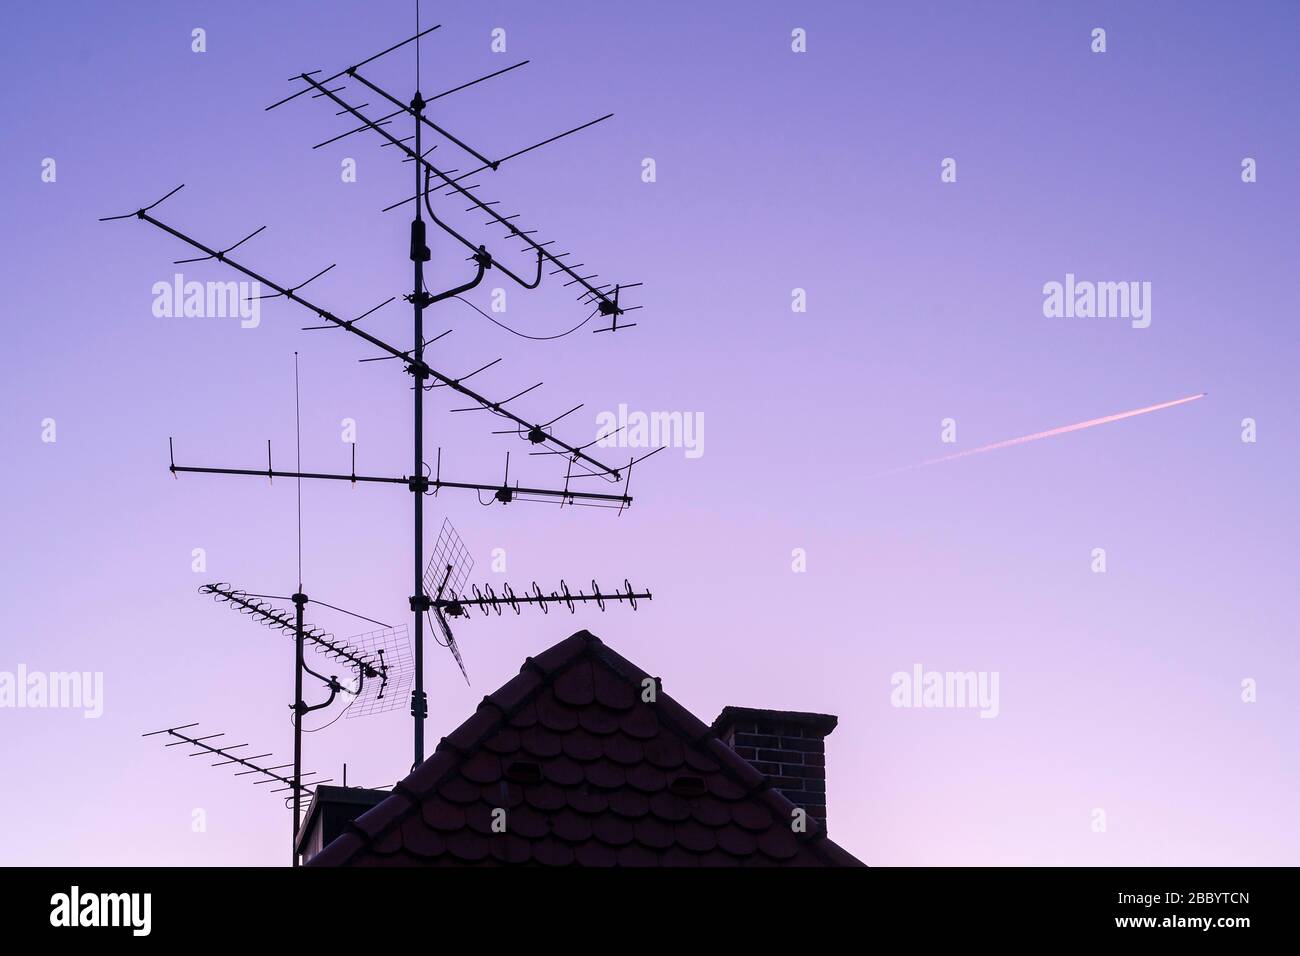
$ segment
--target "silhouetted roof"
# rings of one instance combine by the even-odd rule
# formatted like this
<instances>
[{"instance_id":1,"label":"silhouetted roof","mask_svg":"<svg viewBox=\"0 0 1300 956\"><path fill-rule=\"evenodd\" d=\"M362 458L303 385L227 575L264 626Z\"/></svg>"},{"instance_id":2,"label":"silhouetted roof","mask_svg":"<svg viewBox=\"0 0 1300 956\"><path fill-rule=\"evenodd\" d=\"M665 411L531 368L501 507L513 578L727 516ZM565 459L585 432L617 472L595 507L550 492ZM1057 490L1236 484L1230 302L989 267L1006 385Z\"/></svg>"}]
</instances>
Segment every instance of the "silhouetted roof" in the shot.
<instances>
[{"instance_id":1,"label":"silhouetted roof","mask_svg":"<svg viewBox=\"0 0 1300 956\"><path fill-rule=\"evenodd\" d=\"M641 699L646 674L584 630L525 662L518 676L484 699L473 716L440 742L434 754L395 787L392 795L350 823L309 865L432 865L739 866L766 865L854 866L863 864L827 838L814 819L807 819L808 833L792 833L793 804L770 786L766 777L722 742L709 727L658 689L654 703ZM505 832L493 831L494 810L505 809Z\"/></svg>"}]
</instances>

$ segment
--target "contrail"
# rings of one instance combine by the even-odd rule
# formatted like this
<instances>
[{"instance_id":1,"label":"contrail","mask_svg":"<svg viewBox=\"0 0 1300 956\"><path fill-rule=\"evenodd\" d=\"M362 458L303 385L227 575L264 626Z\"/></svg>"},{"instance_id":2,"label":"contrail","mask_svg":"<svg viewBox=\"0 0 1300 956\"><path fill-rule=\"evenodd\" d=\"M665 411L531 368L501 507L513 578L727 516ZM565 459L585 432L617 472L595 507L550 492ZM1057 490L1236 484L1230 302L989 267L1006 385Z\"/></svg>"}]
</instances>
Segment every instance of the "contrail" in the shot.
<instances>
[{"instance_id":1,"label":"contrail","mask_svg":"<svg viewBox=\"0 0 1300 956\"><path fill-rule=\"evenodd\" d=\"M1195 395L1068 425L1058 427L1032 434L993 443L922 462L895 471L903 471L935 464L1038 440L1065 434L1169 408L1198 400L1204 397L1209 393L1200 393Z\"/></svg>"}]
</instances>

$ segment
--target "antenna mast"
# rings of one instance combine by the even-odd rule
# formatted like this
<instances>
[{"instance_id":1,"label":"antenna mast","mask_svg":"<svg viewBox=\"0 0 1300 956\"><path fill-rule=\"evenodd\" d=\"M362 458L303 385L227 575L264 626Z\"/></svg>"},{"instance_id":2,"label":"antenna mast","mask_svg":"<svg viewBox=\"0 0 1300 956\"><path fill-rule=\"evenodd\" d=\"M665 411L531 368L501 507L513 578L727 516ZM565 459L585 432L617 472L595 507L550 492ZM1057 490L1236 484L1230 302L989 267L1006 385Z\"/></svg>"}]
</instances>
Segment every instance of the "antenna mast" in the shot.
<instances>
[{"instance_id":1,"label":"antenna mast","mask_svg":"<svg viewBox=\"0 0 1300 956\"><path fill-rule=\"evenodd\" d=\"M331 707L340 693L352 698L345 711L352 717L354 705L361 704L356 717L389 710L401 701L397 694L385 694L391 684L406 686L410 677L405 626L397 630L339 607L318 601L322 606L377 624L381 629L351 639L356 643L342 642L304 621L304 611L309 599L300 591L288 598L270 595L251 595L223 583L202 585L199 591L264 625L293 635L295 644L295 689L293 705L294 751L292 762L268 768L246 762L270 755L264 754L243 760L230 758L286 785L284 790L293 794L286 800L293 808L293 848L301 826L301 795L314 792L303 784L302 760L303 718L309 713ZM335 675L326 676L305 663L304 648L309 643L320 654L354 671L355 686L345 687ZM315 704L307 704L303 697L303 675L317 679L330 692L327 698ZM144 735L166 733L223 757L228 756L199 742L210 738L190 738L175 732L194 724L176 726ZM293 617L269 602L276 601L294 604ZM293 767L291 777L271 772ZM292 849L292 866L300 865L296 849Z\"/></svg>"},{"instance_id":2,"label":"antenna mast","mask_svg":"<svg viewBox=\"0 0 1300 956\"><path fill-rule=\"evenodd\" d=\"M414 457L412 475L421 475L423 471L423 400L425 389L423 316L427 295L424 284L424 262L431 260L431 251L427 245L421 203L416 203L416 214L411 225L410 257L414 265L414 287L410 297L414 312L414 360L411 369L414 380ZM428 711L424 680L422 604L425 598L422 579L423 551L423 493L415 493L414 497L414 557L413 561L415 590L411 599L411 608L414 618L415 650L415 687L412 693L411 707L414 720L414 754L413 769L424 760L424 724ZM417 0L417 85L410 107L416 118L415 131L416 154L421 152L421 117L425 105L419 89L419 8ZM420 167L416 165L414 171L417 193L420 187ZM480 281L483 273L481 269L475 282Z\"/></svg>"},{"instance_id":3,"label":"antenna mast","mask_svg":"<svg viewBox=\"0 0 1300 956\"><path fill-rule=\"evenodd\" d=\"M477 607L485 613L529 605L545 610L552 604L594 603L603 610L607 600L634 606L650 592L619 591L572 595L564 584L547 596L537 587L520 597L507 586L501 597L489 589L465 594L463 576L451 587L451 568L425 563L424 498L447 489L474 492L484 504L533 501L615 508L620 513L633 503L629 490L632 467L661 448L617 466L604 462L590 449L598 442L570 443L554 434L554 425L583 406L549 418L518 414L513 403L542 386L540 382L499 400L465 383L501 362L499 358L459 376L430 367L425 350L452 330L425 339L425 310L476 288L493 268L524 289L537 289L547 266L591 313L611 320L596 332L618 332L636 326L618 319L636 308L619 301L642 283L608 283L519 223L517 215L502 213L496 201L483 198L474 179L522 156L610 119L610 113L493 160L429 118L429 103L525 66L528 60L459 84L426 99L421 91L421 40L442 25L420 28L418 0L416 34L323 79L318 69L295 76L302 88L266 108L270 110L310 93L360 124L313 147L319 148L365 130L375 133L414 167L414 194L387 209L415 202L407 252L413 287L401 296L412 306L413 340L409 348L398 347L361 327L362 321L396 299L396 295L355 318L346 319L300 294L304 287L334 269L332 264L294 285L279 283L230 255L264 230L264 225L228 247L209 246L152 215L153 210L184 187L177 187L152 204L101 221L137 219L183 242L198 254L177 263L216 260L272 291L262 298L282 298L310 312L315 322L308 330L342 329L379 352L360 361L397 360L411 379L413 395L412 460L408 476L357 475L355 443L349 472L303 471L297 353L295 357L296 464L293 472L275 469L269 440L265 469L178 465L169 437L169 469L175 477L187 473L294 478L298 485L298 587L291 597L293 616L226 585L208 585L203 590L266 624L294 634L296 667L294 704L295 746L292 789L296 832L300 817L302 716L329 703L346 687L313 671L303 659L308 644L355 669L358 696L379 684L363 711L373 713L393 677L393 690L404 688L411 677L410 711L413 722L413 767L424 761L428 701L424 681L425 616L434 615L452 653L461 661L446 620ZM302 563L301 484L302 478L405 487L412 496L412 539L414 667L396 669L399 644L392 642L393 628L382 631L376 659L340 644L306 624ZM507 423L494 434L512 435L540 449L531 454L562 456L567 463L562 487L511 482L508 453L502 481L454 481L441 478L441 447L432 468L425 455L424 395L433 388L446 388L469 401L452 412L486 411ZM503 229L502 241L517 242L530 265L515 272L482 243L475 243L434 212L432 196L465 198L468 213L483 213L486 226ZM467 251L473 274L461 284L436 294L426 288L425 266L432 258L426 228L430 222ZM415 43L416 78L414 95L406 102L359 74L362 68L410 43ZM428 136L473 158L473 168L463 172L429 162ZM364 111L369 105L342 98L349 84L392 105L393 111L371 120ZM321 679L330 691L329 701L309 707L302 698L303 673ZM387 129L398 116L412 121L413 134L399 138ZM604 492L587 490L578 483L595 478L616 486ZM181 727L158 732L176 736Z\"/></svg>"}]
</instances>

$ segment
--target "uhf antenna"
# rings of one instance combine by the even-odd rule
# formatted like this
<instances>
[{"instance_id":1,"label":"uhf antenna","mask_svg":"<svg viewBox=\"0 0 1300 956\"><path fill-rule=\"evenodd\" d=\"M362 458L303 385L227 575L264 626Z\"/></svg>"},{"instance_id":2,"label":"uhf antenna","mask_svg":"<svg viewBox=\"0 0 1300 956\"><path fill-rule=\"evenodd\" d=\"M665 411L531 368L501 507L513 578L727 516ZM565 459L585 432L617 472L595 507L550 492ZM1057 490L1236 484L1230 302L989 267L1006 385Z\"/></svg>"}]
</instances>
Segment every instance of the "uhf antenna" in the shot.
<instances>
[{"instance_id":1,"label":"uhf antenna","mask_svg":"<svg viewBox=\"0 0 1300 956\"><path fill-rule=\"evenodd\" d=\"M316 775L315 771L303 773L296 768L292 779L279 772L294 765L290 763L271 765L264 760L272 756L271 752L252 755L237 752L250 745L246 743L215 746L207 742L226 735L222 732L195 736L181 732L198 726L198 721L144 733L142 737L165 734L174 739L163 746L169 747L187 745L197 748L187 756L215 756L219 758L211 767L237 765L236 776L255 776L254 785L278 783L283 786L269 792L276 793L291 791L296 795L301 791L314 794L313 787L328 782L331 778L314 781L310 784L302 784L301 779Z\"/></svg>"},{"instance_id":2,"label":"uhf antenna","mask_svg":"<svg viewBox=\"0 0 1300 956\"><path fill-rule=\"evenodd\" d=\"M643 596L628 591L574 596L561 584L561 592L504 597L463 595L458 588L431 596L425 582L424 499L445 489L474 492L486 504L526 500L624 509L631 505L630 476L637 457L620 466L605 461L591 448L598 442L574 443L561 439L553 428L564 416L528 416L516 404L541 386L542 382L495 397L466 382L496 365L499 359L461 373L435 369L426 358L426 348L443 336L425 339L424 315L432 306L472 290L494 269L522 288L535 289L547 278L557 278L591 314L609 318L609 326L595 331L619 332L636 326L619 318L638 307L624 304L625 293L641 283L610 282L521 223L520 216L483 197L479 181L508 163L609 120L610 113L494 158L446 128L433 115L432 104L462 90L517 72L528 60L458 84L426 98L419 87L418 64L420 41L442 26L427 27L380 52L324 77L319 69L295 76L301 88L266 108L271 110L307 95L331 104L354 125L316 148L358 134L373 135L413 167L413 193L388 209L415 203L407 250L413 286L402 297L412 306L413 336L409 348L393 344L362 327L363 320L396 299L394 295L362 314L347 319L303 294L304 288L336 267L331 264L305 278L278 282L231 254L265 230L261 226L230 245L216 245L194 238L152 213L182 188L178 186L150 205L105 220L137 219L176 238L195 252L180 262L217 261L269 289L264 298L284 298L312 315L311 330L341 329L364 343L373 353L360 360L396 360L413 381L412 465L407 475L357 475L354 444L350 472L304 471L300 461L292 472L274 468L269 441L265 469L177 465L171 438L170 472L313 479L405 487L412 495L413 589L409 602L414 624L413 688L411 692L414 765L424 761L424 722L428 712L424 680L424 617L433 611L443 624L453 609L546 606L553 603L630 601ZM442 479L440 448L433 468L426 462L424 440L424 398L427 391L441 386L468 400L458 411L486 412L506 423L504 430L547 455L562 456L567 461L563 487L511 484L508 455L502 481L456 481ZM425 264L432 260L426 227L429 221L465 252L471 273L460 285L433 293L425 286ZM410 101L395 96L362 74L373 62L415 42L418 80ZM483 216L483 225L501 231L492 248L471 240L434 209L433 198L462 200L464 212ZM466 170L433 163L428 156L439 145L465 158ZM353 95L354 90L391 108L381 116ZM496 244L508 244L524 260L507 264ZM595 478L621 487L591 492L582 481ZM393 135L396 122L410 123L411 135Z\"/></svg>"},{"instance_id":3,"label":"uhf antenna","mask_svg":"<svg viewBox=\"0 0 1300 956\"><path fill-rule=\"evenodd\" d=\"M362 702L362 713L380 713L401 698L386 694L391 679L409 672L409 659L403 651L407 645L405 627L398 631L378 621L332 605L324 605L382 628L344 643L304 622L305 608L311 599L304 593L302 563L302 479L296 479L297 554L297 590L288 598L265 595L250 595L225 584L205 584L200 591L262 624L291 634L295 640L294 699L292 704L293 746L292 807L291 866L300 865L295 845L301 822L303 786L302 781L303 721L309 713L330 707L341 692L353 698L346 709L351 712L353 703ZM352 670L354 685L346 688L336 674L324 675L305 663L305 649L309 643L315 651ZM294 353L294 409L296 449L301 472L301 417L299 357ZM304 677L316 678L327 689L329 697L308 705L303 694ZM293 603L293 618L269 602L276 600Z\"/></svg>"},{"instance_id":4,"label":"uhf antenna","mask_svg":"<svg viewBox=\"0 0 1300 956\"><path fill-rule=\"evenodd\" d=\"M388 694L391 681L407 686L410 666L405 625L399 631L373 619L327 604L323 606L364 620L382 629L342 642L304 621L305 607L310 600L303 591L301 478L297 480L297 591L290 597L248 593L223 583L205 584L200 591L261 624L287 633L295 639L294 696L292 705L293 745L292 776L275 773L289 764L265 769L270 777L287 783L293 812L293 828L290 842L292 867L300 864L295 842L301 823L303 794L313 792L304 786L302 766L304 720L308 714L330 707L341 693L352 699L345 710L351 715L354 704L362 704L358 713L376 713L390 708L400 700L400 694ZM306 646L352 672L352 686L340 682L337 674L324 675L305 662ZM298 451L302 445L298 353L294 355L295 432ZM303 697L304 677L314 678L323 684L329 696L311 705ZM293 616L270 602L291 602L294 608ZM185 738L196 746L204 746L198 739Z\"/></svg>"},{"instance_id":5,"label":"uhf antenna","mask_svg":"<svg viewBox=\"0 0 1300 956\"><path fill-rule=\"evenodd\" d=\"M347 710L350 717L355 706L360 706L357 716L384 712L398 705L402 699L397 690L409 686L410 664L406 627L392 628L370 618L361 618L381 628L343 641L304 622L305 608L311 600L300 590L291 596L251 595L223 583L204 584L199 590L262 625L285 632L295 639L295 693L293 705L294 752L292 781L293 835L295 839L301 823L303 720L308 714L331 706L340 694L351 697ZM309 645L320 655L349 669L352 674L350 685L342 683L336 674L323 675L305 662L305 649ZM315 678L328 690L328 697L314 704L305 703L303 692L304 676ZM293 615L273 605L272 601L293 603ZM350 611L317 601L321 605L355 617L363 617ZM292 850L292 866L298 866L298 854Z\"/></svg>"},{"instance_id":6,"label":"uhf antenna","mask_svg":"<svg viewBox=\"0 0 1300 956\"><path fill-rule=\"evenodd\" d=\"M469 676L447 617L468 617L470 608L478 608L485 616L494 612L499 616L507 606L518 616L524 606L537 607L547 614L551 604L564 604L572 614L578 604L594 603L600 611L605 611L607 602L626 603L635 611L639 599L652 600L650 592L635 592L628 581L624 581L625 591L603 592L593 579L591 593L571 593L562 579L559 590L546 595L534 581L529 592L519 596L507 583L499 596L489 584L481 589L475 585L469 595L463 590L474 565L473 558L449 520L445 519L425 574L425 589L431 593L430 609L443 635L443 645L449 649L468 684Z\"/></svg>"}]
</instances>

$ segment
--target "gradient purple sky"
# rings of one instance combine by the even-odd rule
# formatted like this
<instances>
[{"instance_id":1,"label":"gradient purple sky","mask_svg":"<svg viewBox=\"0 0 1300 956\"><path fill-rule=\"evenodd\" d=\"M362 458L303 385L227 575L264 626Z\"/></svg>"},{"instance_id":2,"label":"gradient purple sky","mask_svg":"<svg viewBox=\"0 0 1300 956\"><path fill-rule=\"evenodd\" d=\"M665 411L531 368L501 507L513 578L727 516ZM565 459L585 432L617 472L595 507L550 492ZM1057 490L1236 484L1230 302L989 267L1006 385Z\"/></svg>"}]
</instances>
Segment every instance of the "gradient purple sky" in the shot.
<instances>
[{"instance_id":1,"label":"gradient purple sky","mask_svg":"<svg viewBox=\"0 0 1300 956\"><path fill-rule=\"evenodd\" d=\"M449 491L429 509L429 533L448 515L474 550L478 582L631 581L656 595L641 611L470 621L458 631L474 686L431 646L429 738L435 743L534 653L587 626L707 722L726 704L833 712L842 720L827 745L831 836L869 864L1295 864L1300 856L1295 561L1296 394L1297 8L1292 3L555 3L426 3L425 93L531 58L528 68L438 102L439 121L497 156L612 110L615 120L504 168L483 189L612 281L644 281L635 331L534 343L511 337L455 301L434 310L434 367L460 374L502 355L481 386L502 396L545 379L520 407L542 419L585 401L561 435L590 441L601 409L703 412L704 457L666 450L638 473L628 514L519 504L489 508ZM3 669L104 671L106 712L0 710L0 815L8 821L0 863L283 865L289 820L274 796L138 734L191 720L289 758L292 644L195 594L206 579L284 594L295 585L293 485L166 473L168 435L183 463L259 467L269 437L287 467L293 438L292 352L301 351L304 467L347 470L340 419L359 421L358 470L403 475L410 467L406 378L343 333L301 332L303 311L270 302L256 331L230 320L153 318L151 290L186 248L140 222L96 223L187 184L157 215L216 245L270 227L244 249L246 262L287 283L340 263L310 291L343 316L409 290L405 214L377 211L408 193L410 168L359 135L316 152L309 146L348 127L318 100L263 112L299 70L336 70L413 32L411 2L28 3L5 12L3 65L4 471ZM403 621L409 588L409 496L397 489L306 486L306 592L384 620ZM433 392L427 428L449 478L496 480L507 448L519 478L552 483L561 469ZM392 783L409 765L410 721L401 710L308 736L306 766L365 785ZM1000 672L1001 716L891 708L890 674L913 666ZM1041 286L1065 276L1153 282L1153 324L1043 317ZM947 453L1205 391L1207 400L1085 431L904 473L888 471ZM533 296L511 290L505 320L534 335L566 329L586 315L554 280ZM435 235L432 288L461 281L460 254ZM392 305L368 323L378 334L408 343L408 313ZM414 58L402 52L374 74L409 94ZM958 420L958 446L939 443L942 418ZM956 157L959 182L940 184L939 162ZM1108 53L1088 51L1094 26L1108 29ZM791 28L808 30L808 53L790 53ZM358 159L358 183L340 182L342 157ZM1092 548L1108 549L1108 574L1090 572ZM494 547L507 549L509 574L490 573ZM808 313L790 312L792 288L808 289ZM190 52L191 28L207 29L208 53ZM1239 181L1244 156L1258 160L1259 182ZM1240 702L1241 679L1258 680L1258 703ZM791 573L791 549L807 549L808 573ZM508 53L489 52L495 26L507 29ZM1258 444L1239 440L1246 416L1258 420ZM42 158L57 159L57 183L40 182ZM194 547L207 549L208 574L190 571ZM191 278L234 278L218 269L183 267ZM658 182L640 181L642 158L657 160ZM1092 808L1106 809L1108 832L1091 832ZM45 417L57 419L58 442L39 440ZM191 833L192 809L206 810L208 831Z\"/></svg>"}]
</instances>

